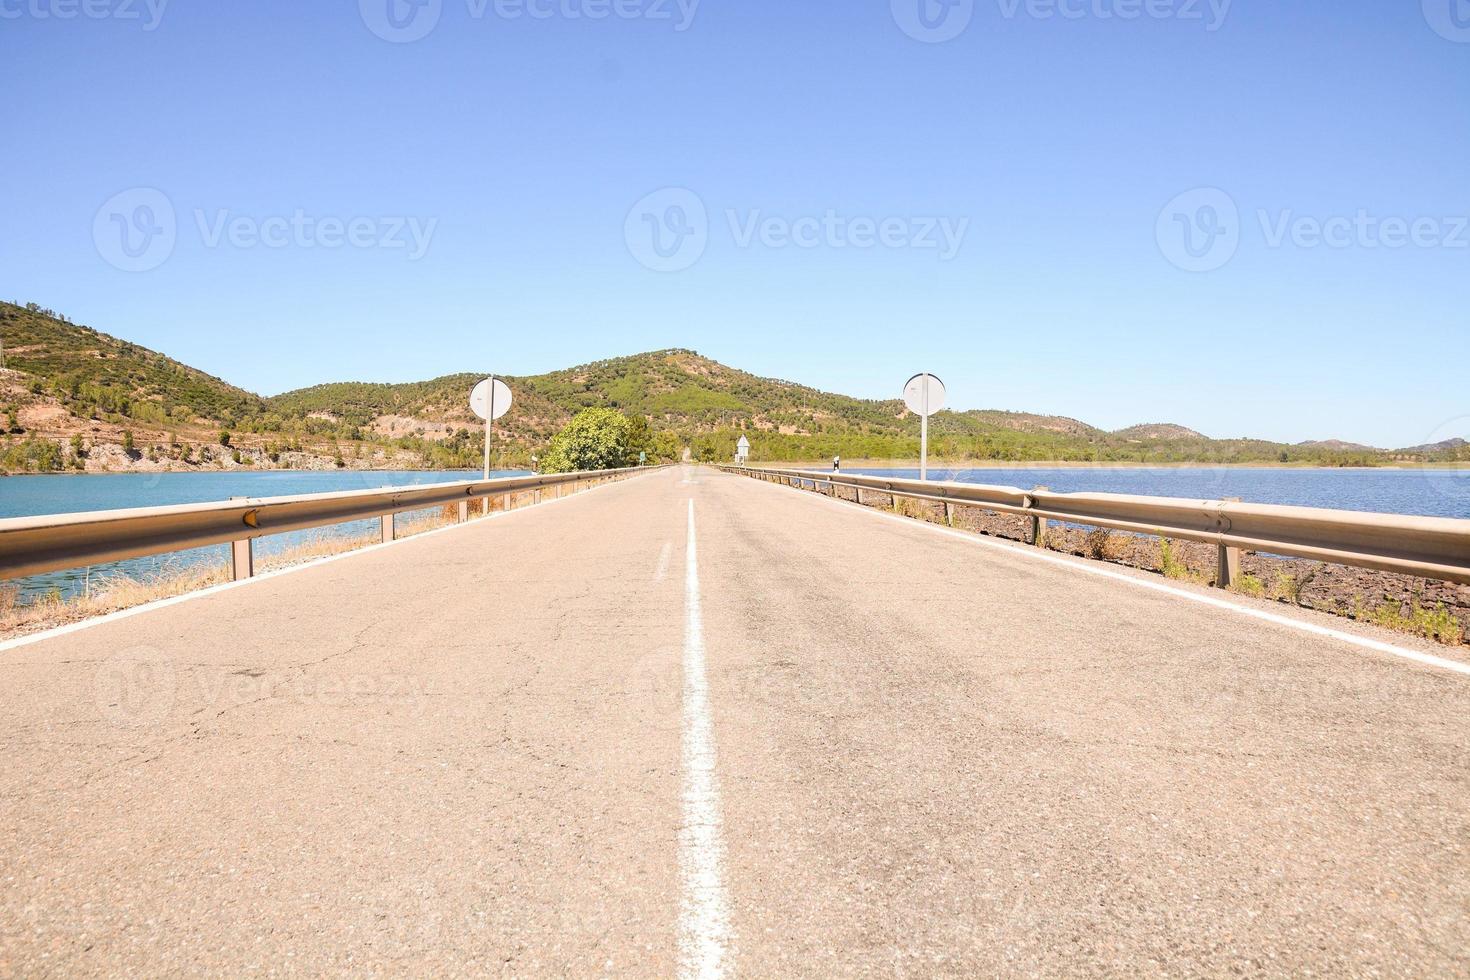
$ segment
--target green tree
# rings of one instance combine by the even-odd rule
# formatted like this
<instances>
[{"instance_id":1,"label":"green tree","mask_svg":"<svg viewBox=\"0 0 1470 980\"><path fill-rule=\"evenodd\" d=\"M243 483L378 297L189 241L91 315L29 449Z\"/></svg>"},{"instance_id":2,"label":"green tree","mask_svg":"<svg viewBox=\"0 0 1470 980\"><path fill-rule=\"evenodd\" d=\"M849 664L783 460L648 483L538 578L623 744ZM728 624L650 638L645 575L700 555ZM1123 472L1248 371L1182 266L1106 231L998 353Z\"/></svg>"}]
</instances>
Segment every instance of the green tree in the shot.
<instances>
[{"instance_id":1,"label":"green tree","mask_svg":"<svg viewBox=\"0 0 1470 980\"><path fill-rule=\"evenodd\" d=\"M129 430L124 430L122 437L122 448L125 454L131 457L135 450L133 433Z\"/></svg>"},{"instance_id":2,"label":"green tree","mask_svg":"<svg viewBox=\"0 0 1470 980\"><path fill-rule=\"evenodd\" d=\"M232 437L230 431L226 430L220 430L218 437L218 441L221 446L226 447L230 446Z\"/></svg>"},{"instance_id":3,"label":"green tree","mask_svg":"<svg viewBox=\"0 0 1470 980\"><path fill-rule=\"evenodd\" d=\"M627 447L624 465L629 466L638 465L640 453L645 453L650 461L656 459L656 454L654 434L646 417L638 415L628 417Z\"/></svg>"},{"instance_id":4,"label":"green tree","mask_svg":"<svg viewBox=\"0 0 1470 980\"><path fill-rule=\"evenodd\" d=\"M79 433L74 433L70 440L70 445L73 455L79 459L85 457L85 449L82 435Z\"/></svg>"},{"instance_id":5,"label":"green tree","mask_svg":"<svg viewBox=\"0 0 1470 980\"><path fill-rule=\"evenodd\" d=\"M542 472L555 473L616 468L625 465L629 451L629 438L632 424L629 418L616 410L604 408L589 408L578 413L553 439L541 465Z\"/></svg>"},{"instance_id":6,"label":"green tree","mask_svg":"<svg viewBox=\"0 0 1470 980\"><path fill-rule=\"evenodd\" d=\"M667 462L673 462L679 460L682 455L680 443L674 433L665 430L655 434L653 441L653 451L649 454L652 460Z\"/></svg>"}]
</instances>

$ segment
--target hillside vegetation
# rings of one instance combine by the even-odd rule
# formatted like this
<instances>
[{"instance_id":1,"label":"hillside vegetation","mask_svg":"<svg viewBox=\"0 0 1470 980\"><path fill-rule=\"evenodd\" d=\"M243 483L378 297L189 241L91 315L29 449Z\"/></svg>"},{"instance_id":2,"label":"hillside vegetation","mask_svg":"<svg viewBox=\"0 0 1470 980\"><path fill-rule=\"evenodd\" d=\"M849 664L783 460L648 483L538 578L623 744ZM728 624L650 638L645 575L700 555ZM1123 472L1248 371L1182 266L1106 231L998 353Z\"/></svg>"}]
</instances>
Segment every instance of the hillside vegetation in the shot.
<instances>
[{"instance_id":1,"label":"hillside vegetation","mask_svg":"<svg viewBox=\"0 0 1470 980\"><path fill-rule=\"evenodd\" d=\"M7 415L0 465L11 471L60 468L182 468L201 466L477 467L481 459L483 424L468 410L467 392L482 375L467 373L408 383L328 383L264 399L151 350L71 322L45 309L0 303L0 335L7 369L0 373L0 407ZM554 436L582 408L609 408L647 422L653 444L665 458L689 449L698 459L727 459L742 431L751 438L753 461L825 459L838 453L849 460L913 458L918 454L919 422L898 400L859 399L750 374L684 349L673 349L605 360L540 375L507 378L517 398L511 412L496 424L496 465L525 466L534 452L544 456ZM1175 423L1154 423L1108 432L1076 419L1018 412L977 410L939 413L931 421L931 456L956 462L987 460L1168 463L1310 463L1330 466L1470 459L1470 448L1462 442L1391 452L1331 441L1291 446L1250 439L1214 440Z\"/></svg>"},{"instance_id":2,"label":"hillside vegetation","mask_svg":"<svg viewBox=\"0 0 1470 980\"><path fill-rule=\"evenodd\" d=\"M259 397L147 348L72 323L51 311L0 303L0 338L4 344L4 367L28 376L27 387L33 394L49 393L74 416L88 418L110 413L162 425L187 423L196 418L232 422L264 414L265 402Z\"/></svg>"}]
</instances>

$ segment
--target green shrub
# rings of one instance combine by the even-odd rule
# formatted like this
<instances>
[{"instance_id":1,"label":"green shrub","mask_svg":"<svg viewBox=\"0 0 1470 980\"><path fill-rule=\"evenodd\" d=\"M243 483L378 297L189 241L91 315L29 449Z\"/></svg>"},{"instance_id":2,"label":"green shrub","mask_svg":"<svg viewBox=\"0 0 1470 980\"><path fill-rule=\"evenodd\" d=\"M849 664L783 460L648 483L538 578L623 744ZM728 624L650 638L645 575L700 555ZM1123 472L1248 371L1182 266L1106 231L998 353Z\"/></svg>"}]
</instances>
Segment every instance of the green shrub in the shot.
<instances>
[{"instance_id":1,"label":"green shrub","mask_svg":"<svg viewBox=\"0 0 1470 980\"><path fill-rule=\"evenodd\" d=\"M1248 573L1242 575L1235 584L1235 591L1241 594L1254 597L1264 597L1266 593L1265 583L1257 576Z\"/></svg>"},{"instance_id":2,"label":"green shrub","mask_svg":"<svg viewBox=\"0 0 1470 980\"><path fill-rule=\"evenodd\" d=\"M1407 613L1400 602L1386 601L1371 609L1364 606L1360 598L1355 603L1354 618L1371 622L1385 628L1426 637L1448 645L1457 645L1464 641L1464 630L1456 617L1442 604L1436 604L1435 609L1425 609L1416 599L1410 601Z\"/></svg>"},{"instance_id":3,"label":"green shrub","mask_svg":"<svg viewBox=\"0 0 1470 980\"><path fill-rule=\"evenodd\" d=\"M1295 576L1283 570L1278 570L1276 574L1272 589L1272 595L1277 599L1299 605L1303 584Z\"/></svg>"},{"instance_id":4,"label":"green shrub","mask_svg":"<svg viewBox=\"0 0 1470 980\"><path fill-rule=\"evenodd\" d=\"M629 441L632 425L628 417L617 411L605 408L589 408L578 413L553 439L548 451L541 461L541 470L546 473L558 473L616 468L625 465L629 451Z\"/></svg>"},{"instance_id":5,"label":"green shrub","mask_svg":"<svg viewBox=\"0 0 1470 980\"><path fill-rule=\"evenodd\" d=\"M1169 579L1183 579L1189 577L1189 570L1183 561L1175 553L1173 542L1167 538L1161 538L1160 543L1160 565L1162 573Z\"/></svg>"},{"instance_id":6,"label":"green shrub","mask_svg":"<svg viewBox=\"0 0 1470 980\"><path fill-rule=\"evenodd\" d=\"M5 446L0 452L0 467L7 471L18 472L49 472L61 470L66 462L66 452L59 443L34 437L29 437L23 441Z\"/></svg>"}]
</instances>

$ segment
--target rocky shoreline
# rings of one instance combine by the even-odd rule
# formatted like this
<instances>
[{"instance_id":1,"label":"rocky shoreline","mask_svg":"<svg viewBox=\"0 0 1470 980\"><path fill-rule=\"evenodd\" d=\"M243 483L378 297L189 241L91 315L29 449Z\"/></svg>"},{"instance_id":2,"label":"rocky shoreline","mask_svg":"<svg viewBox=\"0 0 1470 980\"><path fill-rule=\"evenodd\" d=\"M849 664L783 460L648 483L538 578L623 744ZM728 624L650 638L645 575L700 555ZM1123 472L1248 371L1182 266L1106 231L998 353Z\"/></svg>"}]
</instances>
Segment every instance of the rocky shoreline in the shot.
<instances>
[{"instance_id":1,"label":"rocky shoreline","mask_svg":"<svg viewBox=\"0 0 1470 980\"><path fill-rule=\"evenodd\" d=\"M192 473L207 472L377 470L427 471L418 455L411 453L391 453L376 449L361 456L345 455L340 457L302 450L285 450L273 453L257 447L190 446L187 459L170 454L135 450L129 454L120 445L100 443L89 447L79 459L81 469L72 465L56 470L0 470L0 476L43 475L86 475L132 473Z\"/></svg>"}]
</instances>

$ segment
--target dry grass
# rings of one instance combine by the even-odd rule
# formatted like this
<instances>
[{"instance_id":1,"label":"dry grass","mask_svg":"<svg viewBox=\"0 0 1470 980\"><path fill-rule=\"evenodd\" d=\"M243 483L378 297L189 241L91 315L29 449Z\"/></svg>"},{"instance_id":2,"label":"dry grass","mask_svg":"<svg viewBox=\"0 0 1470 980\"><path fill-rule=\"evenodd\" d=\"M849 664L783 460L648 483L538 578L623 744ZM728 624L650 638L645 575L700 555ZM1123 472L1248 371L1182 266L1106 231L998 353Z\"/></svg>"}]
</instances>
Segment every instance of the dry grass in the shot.
<instances>
[{"instance_id":1,"label":"dry grass","mask_svg":"<svg viewBox=\"0 0 1470 980\"><path fill-rule=\"evenodd\" d=\"M28 603L20 603L16 588L7 587L0 598L0 641L99 616L218 584L227 580L227 569L222 566L201 566L174 572L167 570L139 579L121 576L109 578L89 594L65 599L56 591Z\"/></svg>"},{"instance_id":2,"label":"dry grass","mask_svg":"<svg viewBox=\"0 0 1470 980\"><path fill-rule=\"evenodd\" d=\"M1123 560L1128 555L1130 542L1128 536L1116 533L1106 528L1095 528L1087 534L1084 545L1087 556L1097 560L1117 562Z\"/></svg>"},{"instance_id":3,"label":"dry grass","mask_svg":"<svg viewBox=\"0 0 1470 980\"><path fill-rule=\"evenodd\" d=\"M332 535L324 531L316 531L306 538L279 552L263 554L257 550L255 562L257 572L272 571L356 550L380 542L379 534L368 533L349 536Z\"/></svg>"},{"instance_id":4,"label":"dry grass","mask_svg":"<svg viewBox=\"0 0 1470 980\"><path fill-rule=\"evenodd\" d=\"M936 505L930 501L893 496L893 508L896 513L909 518L931 522L944 523L944 513L942 505Z\"/></svg>"},{"instance_id":5,"label":"dry grass","mask_svg":"<svg viewBox=\"0 0 1470 980\"><path fill-rule=\"evenodd\" d=\"M1159 539L1159 569L1166 578L1198 584L1209 584L1209 576L1190 568L1172 540L1166 537Z\"/></svg>"}]
</instances>

